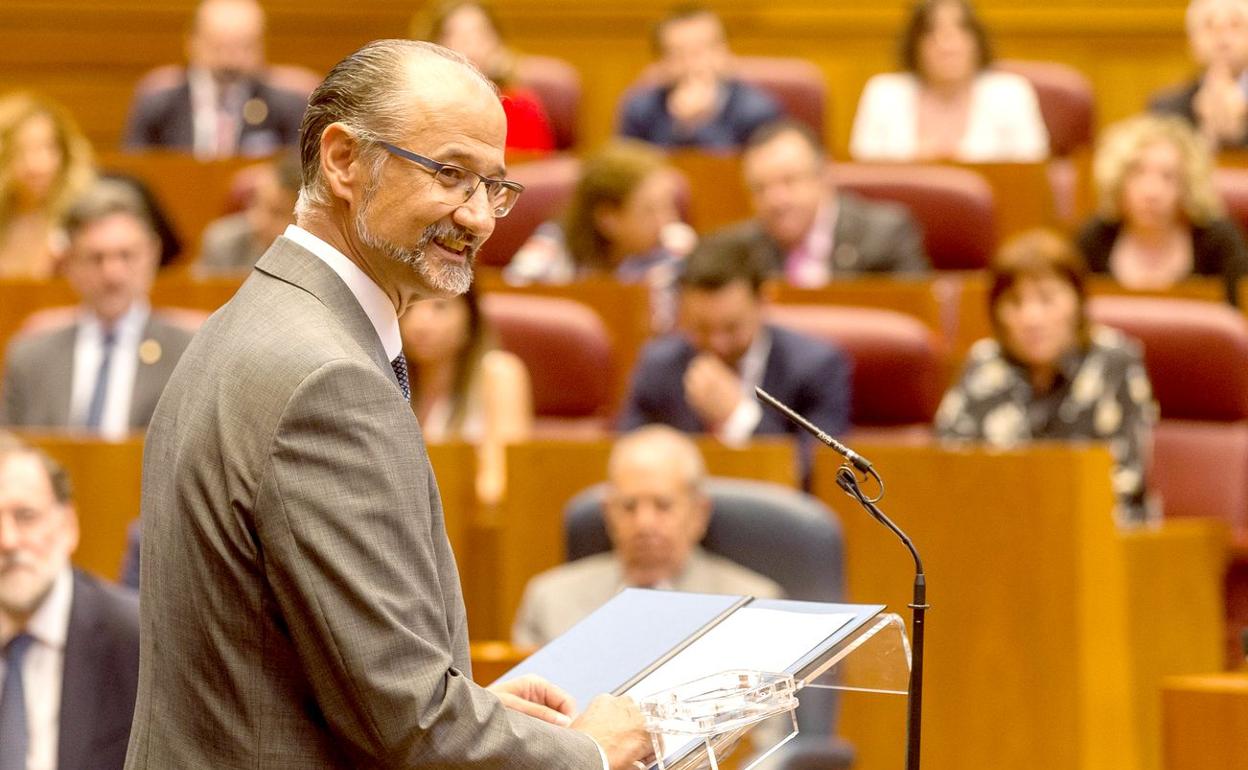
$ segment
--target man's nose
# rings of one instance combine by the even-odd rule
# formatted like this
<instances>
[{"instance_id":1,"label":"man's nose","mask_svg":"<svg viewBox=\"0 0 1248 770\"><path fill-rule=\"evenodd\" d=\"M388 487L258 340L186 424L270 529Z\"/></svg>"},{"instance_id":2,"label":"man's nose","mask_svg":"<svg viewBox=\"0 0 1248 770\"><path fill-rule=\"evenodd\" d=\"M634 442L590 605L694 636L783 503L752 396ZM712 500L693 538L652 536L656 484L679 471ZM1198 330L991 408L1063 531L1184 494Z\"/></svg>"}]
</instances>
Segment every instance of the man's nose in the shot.
<instances>
[{"instance_id":1,"label":"man's nose","mask_svg":"<svg viewBox=\"0 0 1248 770\"><path fill-rule=\"evenodd\" d=\"M482 240L487 239L495 227L495 218L493 210L485 184L480 184L469 198L455 210L453 217L455 222Z\"/></svg>"}]
</instances>

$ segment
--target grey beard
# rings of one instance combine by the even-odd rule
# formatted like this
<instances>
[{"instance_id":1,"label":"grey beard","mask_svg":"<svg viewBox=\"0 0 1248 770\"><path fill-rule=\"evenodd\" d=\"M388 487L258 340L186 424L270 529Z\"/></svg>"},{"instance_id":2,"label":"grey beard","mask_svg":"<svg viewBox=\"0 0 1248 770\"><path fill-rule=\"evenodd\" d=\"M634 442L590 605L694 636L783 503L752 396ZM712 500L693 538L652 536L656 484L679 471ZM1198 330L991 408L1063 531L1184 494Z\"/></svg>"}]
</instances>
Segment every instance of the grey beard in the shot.
<instances>
[{"instance_id":1,"label":"grey beard","mask_svg":"<svg viewBox=\"0 0 1248 770\"><path fill-rule=\"evenodd\" d=\"M472 284L476 252L479 247L477 240L454 225L439 222L427 227L414 247L409 249L378 237L368 229L364 222L369 206L369 200L355 221L356 233L362 243L394 260L411 268L432 288L440 292L456 296L466 293ZM449 235L455 235L470 243L464 264L444 263L435 263L425 257L425 249L436 238Z\"/></svg>"}]
</instances>

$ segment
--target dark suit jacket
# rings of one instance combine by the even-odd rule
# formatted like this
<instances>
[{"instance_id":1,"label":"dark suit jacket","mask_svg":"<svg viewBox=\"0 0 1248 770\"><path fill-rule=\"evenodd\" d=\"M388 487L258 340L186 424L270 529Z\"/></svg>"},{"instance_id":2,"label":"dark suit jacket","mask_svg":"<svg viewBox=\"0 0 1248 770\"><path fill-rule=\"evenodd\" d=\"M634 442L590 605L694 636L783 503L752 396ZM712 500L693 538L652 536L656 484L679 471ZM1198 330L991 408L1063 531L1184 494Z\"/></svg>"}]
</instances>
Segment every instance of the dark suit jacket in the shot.
<instances>
[{"instance_id":1,"label":"dark suit jacket","mask_svg":"<svg viewBox=\"0 0 1248 770\"><path fill-rule=\"evenodd\" d=\"M756 129L781 117L783 113L779 105L768 93L741 81L731 80L724 85L726 90L723 107L717 116L689 133L678 126L667 110L667 98L670 88L663 86L647 88L635 93L623 107L618 132L622 135L666 147L681 146L723 150L740 148Z\"/></svg>"},{"instance_id":2,"label":"dark suit jacket","mask_svg":"<svg viewBox=\"0 0 1248 770\"><path fill-rule=\"evenodd\" d=\"M72 324L53 330L15 339L8 350L0 404L0 425L59 428L68 426L73 372L74 346L79 325ZM159 359L149 364L139 360L131 398L130 427L143 430L149 422L165 385L192 336L188 330L165 321L154 310L144 328L143 339L156 341L162 350Z\"/></svg>"},{"instance_id":3,"label":"dark suit jacket","mask_svg":"<svg viewBox=\"0 0 1248 770\"><path fill-rule=\"evenodd\" d=\"M58 770L120 770L124 765L138 679L139 653L139 623L137 598L131 593L102 583L76 569L64 659L58 742Z\"/></svg>"},{"instance_id":4,"label":"dark suit jacket","mask_svg":"<svg viewBox=\"0 0 1248 770\"><path fill-rule=\"evenodd\" d=\"M1198 126L1199 122L1194 107L1194 99L1202 84L1202 79L1198 77L1187 83L1163 90L1153 95L1149 102L1149 112L1165 115L1174 115L1185 119L1193 126ZM1223 147L1248 147L1248 131L1237 142L1224 143Z\"/></svg>"},{"instance_id":5,"label":"dark suit jacket","mask_svg":"<svg viewBox=\"0 0 1248 770\"><path fill-rule=\"evenodd\" d=\"M185 81L178 85L143 95L133 104L122 143L127 150L157 147L190 150L193 145L193 124L190 85ZM307 100L301 94L267 85L261 81L252 81L249 99L257 99L266 106L262 119L253 123L241 118L237 154L252 156L268 155L280 148L297 144L299 130Z\"/></svg>"},{"instance_id":6,"label":"dark suit jacket","mask_svg":"<svg viewBox=\"0 0 1248 770\"><path fill-rule=\"evenodd\" d=\"M906 207L898 203L868 201L852 193L840 192L837 196L838 206L830 261L833 277L866 273L923 273L931 268L924 250L920 230ZM775 272L783 274L786 251L765 231L757 220L748 220L724 229L710 237L743 242L757 258L770 265Z\"/></svg>"},{"instance_id":7,"label":"dark suit jacket","mask_svg":"<svg viewBox=\"0 0 1248 770\"><path fill-rule=\"evenodd\" d=\"M768 326L773 340L760 386L832 435L843 434L849 427L852 364L842 352L820 341L774 326ZM651 342L644 348L634 371L631 389L619 420L620 430L629 430L650 423L663 423L689 433L705 432L705 427L684 396L683 375L697 352L683 335L671 335ZM808 455L808 436L774 410L764 406L755 435L797 435Z\"/></svg>"},{"instance_id":8,"label":"dark suit jacket","mask_svg":"<svg viewBox=\"0 0 1248 770\"><path fill-rule=\"evenodd\" d=\"M137 705L127 764L128 770L179 768L319 769L328 768L428 768L572 770L597 767L599 754L591 738L506 710L496 698L471 682L466 614L435 479L415 417L403 396L374 327L343 281L322 261L290 240L279 237L234 297L202 327L170 380L147 434L143 468L141 586L142 651Z\"/></svg>"}]
</instances>

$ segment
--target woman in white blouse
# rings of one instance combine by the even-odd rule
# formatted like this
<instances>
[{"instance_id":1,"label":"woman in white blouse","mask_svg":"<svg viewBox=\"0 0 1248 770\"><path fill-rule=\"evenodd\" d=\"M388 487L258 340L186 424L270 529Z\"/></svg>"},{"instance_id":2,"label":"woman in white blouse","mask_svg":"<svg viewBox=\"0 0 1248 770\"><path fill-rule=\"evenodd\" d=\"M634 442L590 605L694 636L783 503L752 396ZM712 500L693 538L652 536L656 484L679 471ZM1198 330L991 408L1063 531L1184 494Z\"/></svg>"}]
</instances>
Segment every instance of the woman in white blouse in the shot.
<instances>
[{"instance_id":1,"label":"woman in white blouse","mask_svg":"<svg viewBox=\"0 0 1248 770\"><path fill-rule=\"evenodd\" d=\"M953 160L968 162L1035 162L1048 158L1049 140L1032 84L1020 75L988 69L991 59L986 32L971 5L963 0L922 0L915 5L901 41L901 57L905 72L878 74L869 80L860 99L849 148L854 159L878 161Z\"/></svg>"}]
</instances>

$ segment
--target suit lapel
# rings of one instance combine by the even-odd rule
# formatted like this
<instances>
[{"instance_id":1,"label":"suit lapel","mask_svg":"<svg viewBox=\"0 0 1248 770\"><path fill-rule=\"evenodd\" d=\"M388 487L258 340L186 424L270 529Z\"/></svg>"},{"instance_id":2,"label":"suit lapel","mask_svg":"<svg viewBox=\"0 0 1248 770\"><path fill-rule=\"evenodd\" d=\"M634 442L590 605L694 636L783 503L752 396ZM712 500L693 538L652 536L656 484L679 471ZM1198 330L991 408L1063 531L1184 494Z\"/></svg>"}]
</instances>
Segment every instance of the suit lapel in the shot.
<instances>
[{"instance_id":1,"label":"suit lapel","mask_svg":"<svg viewBox=\"0 0 1248 770\"><path fill-rule=\"evenodd\" d=\"M372 359L388 378L398 387L398 382L374 326L351 291L338 275L318 257L286 238L280 236L255 266L258 271L287 282L308 292L328 307L365 354Z\"/></svg>"},{"instance_id":2,"label":"suit lapel","mask_svg":"<svg viewBox=\"0 0 1248 770\"><path fill-rule=\"evenodd\" d=\"M73 581L74 589L71 605L64 659L59 725L74 725L76 729L60 729L58 733L57 770L76 770L89 766L87 754L94 736L90 727L98 724L99 692L110 684L100 680L99 674L105 669L99 664L98 628L100 621L91 593L92 587L75 572Z\"/></svg>"},{"instance_id":3,"label":"suit lapel","mask_svg":"<svg viewBox=\"0 0 1248 770\"><path fill-rule=\"evenodd\" d=\"M46 365L52 376L40 380L47 383L48 390L45 395L49 406L48 425L69 425L75 351L79 327L76 323L50 339L52 344L46 359ZM92 377L92 373L81 373L81 376Z\"/></svg>"},{"instance_id":4,"label":"suit lapel","mask_svg":"<svg viewBox=\"0 0 1248 770\"><path fill-rule=\"evenodd\" d=\"M158 360L145 361L146 352L144 348L149 341L154 341L160 346L160 340L156 340L158 328L153 315L149 314L141 335L129 413L130 427L138 429L146 428L166 378L158 376Z\"/></svg>"}]
</instances>

